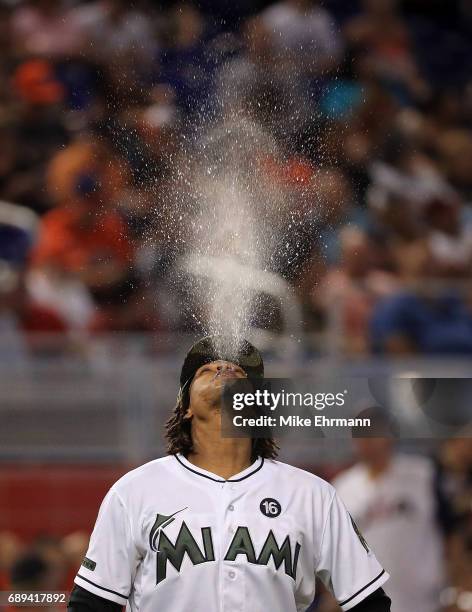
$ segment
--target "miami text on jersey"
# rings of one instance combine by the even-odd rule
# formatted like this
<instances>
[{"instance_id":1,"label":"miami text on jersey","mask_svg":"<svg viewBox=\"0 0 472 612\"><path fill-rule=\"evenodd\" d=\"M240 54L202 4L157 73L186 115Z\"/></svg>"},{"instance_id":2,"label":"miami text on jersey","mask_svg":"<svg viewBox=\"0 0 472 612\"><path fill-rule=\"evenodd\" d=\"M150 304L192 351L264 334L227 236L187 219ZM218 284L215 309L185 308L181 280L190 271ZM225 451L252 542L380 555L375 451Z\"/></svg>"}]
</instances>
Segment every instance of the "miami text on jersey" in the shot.
<instances>
[{"instance_id":1,"label":"miami text on jersey","mask_svg":"<svg viewBox=\"0 0 472 612\"><path fill-rule=\"evenodd\" d=\"M150 532L149 541L151 550L157 553L156 560L156 585L166 579L168 561L179 573L185 554L194 565L216 561L213 544L212 532L211 527L201 527L203 549L202 551L186 523L182 522L178 535L174 543L168 538L163 529L176 519L173 518L177 512L172 515L165 515L157 514L154 524ZM295 581L298 559L301 546L297 541L293 555L289 535L286 536L280 547L272 530L270 530L259 553L256 553L248 527L239 525L224 557L224 561L234 561L238 555L244 555L248 563L262 565L267 565L271 557L277 570L283 565L285 573Z\"/></svg>"}]
</instances>

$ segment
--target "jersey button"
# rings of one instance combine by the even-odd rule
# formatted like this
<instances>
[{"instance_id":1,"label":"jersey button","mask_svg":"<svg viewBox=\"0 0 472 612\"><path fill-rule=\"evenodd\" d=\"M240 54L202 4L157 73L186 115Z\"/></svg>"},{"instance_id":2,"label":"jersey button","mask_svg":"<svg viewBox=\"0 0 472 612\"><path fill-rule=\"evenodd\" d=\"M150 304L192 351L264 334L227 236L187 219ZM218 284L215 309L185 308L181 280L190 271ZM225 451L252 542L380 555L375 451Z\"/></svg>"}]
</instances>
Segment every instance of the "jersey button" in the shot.
<instances>
[{"instance_id":1,"label":"jersey button","mask_svg":"<svg viewBox=\"0 0 472 612\"><path fill-rule=\"evenodd\" d=\"M228 575L231 580L234 580L236 576L235 572L232 570L230 571L229 571Z\"/></svg>"},{"instance_id":2,"label":"jersey button","mask_svg":"<svg viewBox=\"0 0 472 612\"><path fill-rule=\"evenodd\" d=\"M230 505L229 505L228 509L229 511L233 511L234 509L234 505L232 504Z\"/></svg>"}]
</instances>

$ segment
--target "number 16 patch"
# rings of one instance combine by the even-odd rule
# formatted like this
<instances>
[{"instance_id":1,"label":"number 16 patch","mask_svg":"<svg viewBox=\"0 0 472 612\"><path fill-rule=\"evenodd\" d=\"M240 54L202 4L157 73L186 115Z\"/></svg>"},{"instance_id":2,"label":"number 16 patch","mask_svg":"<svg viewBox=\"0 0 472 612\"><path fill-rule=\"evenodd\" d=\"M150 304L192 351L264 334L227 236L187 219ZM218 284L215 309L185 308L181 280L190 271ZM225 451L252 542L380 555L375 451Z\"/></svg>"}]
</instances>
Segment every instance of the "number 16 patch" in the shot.
<instances>
[{"instance_id":1,"label":"number 16 patch","mask_svg":"<svg viewBox=\"0 0 472 612\"><path fill-rule=\"evenodd\" d=\"M266 516L270 518L275 518L279 516L281 512L281 507L280 503L276 500L272 498L266 498L261 501L260 506L260 511Z\"/></svg>"}]
</instances>

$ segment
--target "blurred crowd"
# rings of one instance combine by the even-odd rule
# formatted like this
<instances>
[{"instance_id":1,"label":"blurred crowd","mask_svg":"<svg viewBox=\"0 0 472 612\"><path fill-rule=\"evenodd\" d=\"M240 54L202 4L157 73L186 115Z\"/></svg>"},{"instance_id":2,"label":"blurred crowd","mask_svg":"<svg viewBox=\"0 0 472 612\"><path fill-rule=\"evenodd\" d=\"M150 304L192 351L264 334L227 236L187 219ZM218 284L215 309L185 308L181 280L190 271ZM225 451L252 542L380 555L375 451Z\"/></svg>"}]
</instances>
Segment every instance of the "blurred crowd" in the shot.
<instances>
[{"instance_id":1,"label":"blurred crowd","mask_svg":"<svg viewBox=\"0 0 472 612\"><path fill-rule=\"evenodd\" d=\"M466 0L324 0L282 0L278 2L165 2L110 0L83 2L71 0L0 1L0 307L1 359L25 350L56 352L71 349L77 336L115 331L152 332L192 330L166 278L172 271L172 252L160 227L169 210L175 159L185 153L185 144L204 121L216 121L224 113L248 116L269 131L284 154L284 166L276 172L293 193L293 205L316 211L316 217L293 236L296 263L279 270L295 288L305 311L305 327L310 333L335 328L347 354L472 354L472 293L468 284L472 262L472 4ZM34 344L35 333L53 334L55 341ZM303 184L303 202L296 198Z\"/></svg>"},{"instance_id":2,"label":"blurred crowd","mask_svg":"<svg viewBox=\"0 0 472 612\"><path fill-rule=\"evenodd\" d=\"M58 355L82 350L81 339L111 332L152 333L196 331L181 305L182 296L170 281L177 252L171 226L180 216L172 213L176 163L203 124L230 116L247 117L271 134L283 156L275 165L269 150L259 152L269 180L289 193L288 200L306 221L288 237L289 258L273 265L293 286L303 307L305 331L314 335L335 329L341 351L350 355L381 354L472 355L472 3L468 0L239 0L234 2L123 0L0 0L0 364L25 354ZM410 609L419 612L429 597L449 611L472 609L471 457L469 440L445 442L434 462L397 457L391 442L358 442L358 464L334 481L358 524L402 591L425 596ZM0 589L69 589L87 547L88 533L76 533L60 538L42 535L27 544L8 531L0 533ZM423 560L414 556L428 548L423 585L405 583L420 579ZM317 610L333 610L333 603L325 598Z\"/></svg>"},{"instance_id":3,"label":"blurred crowd","mask_svg":"<svg viewBox=\"0 0 472 612\"><path fill-rule=\"evenodd\" d=\"M90 534L84 531L74 532L62 537L56 537L42 533L32 542L25 542L12 531L1 531L0 536L0 589L5 592L14 591L30 592L35 591L42 591L71 592L74 578L86 552ZM0 605L1 611L8 610L25 609L18 606L6 606ZM51 606L45 610L64 609L64 605ZM29 606L32 611L35 606Z\"/></svg>"}]
</instances>

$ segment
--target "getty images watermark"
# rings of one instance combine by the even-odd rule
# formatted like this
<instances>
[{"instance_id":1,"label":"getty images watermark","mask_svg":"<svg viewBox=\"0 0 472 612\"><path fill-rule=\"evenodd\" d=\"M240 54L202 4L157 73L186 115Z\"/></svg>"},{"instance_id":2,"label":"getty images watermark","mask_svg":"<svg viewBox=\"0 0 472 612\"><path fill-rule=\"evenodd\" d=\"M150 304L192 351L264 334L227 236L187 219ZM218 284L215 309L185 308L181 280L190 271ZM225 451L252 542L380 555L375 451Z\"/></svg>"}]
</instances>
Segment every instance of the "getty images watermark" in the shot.
<instances>
[{"instance_id":1,"label":"getty images watermark","mask_svg":"<svg viewBox=\"0 0 472 612\"><path fill-rule=\"evenodd\" d=\"M222 435L229 437L327 437L336 438L378 436L391 436L409 438L447 438L453 436L471 437L472 431L472 379L444 379L393 377L364 378L360 377L339 377L331 380L310 378L296 380L284 379L238 379L227 381L224 387L222 400Z\"/></svg>"},{"instance_id":2,"label":"getty images watermark","mask_svg":"<svg viewBox=\"0 0 472 612\"><path fill-rule=\"evenodd\" d=\"M348 390L335 393L325 392L305 393L281 390L273 393L267 389L257 389L252 392L236 392L232 394L232 407L234 411L241 411L247 408L257 408L266 412L274 412L281 408L290 409L310 408L317 411L322 411L327 408L344 407ZM248 417L241 414L234 415L232 419L234 427L315 427L371 427L371 421L369 417L363 418L329 417L325 414L316 414L312 416L302 416L298 414L285 414L281 413L274 416L263 414Z\"/></svg>"}]
</instances>

